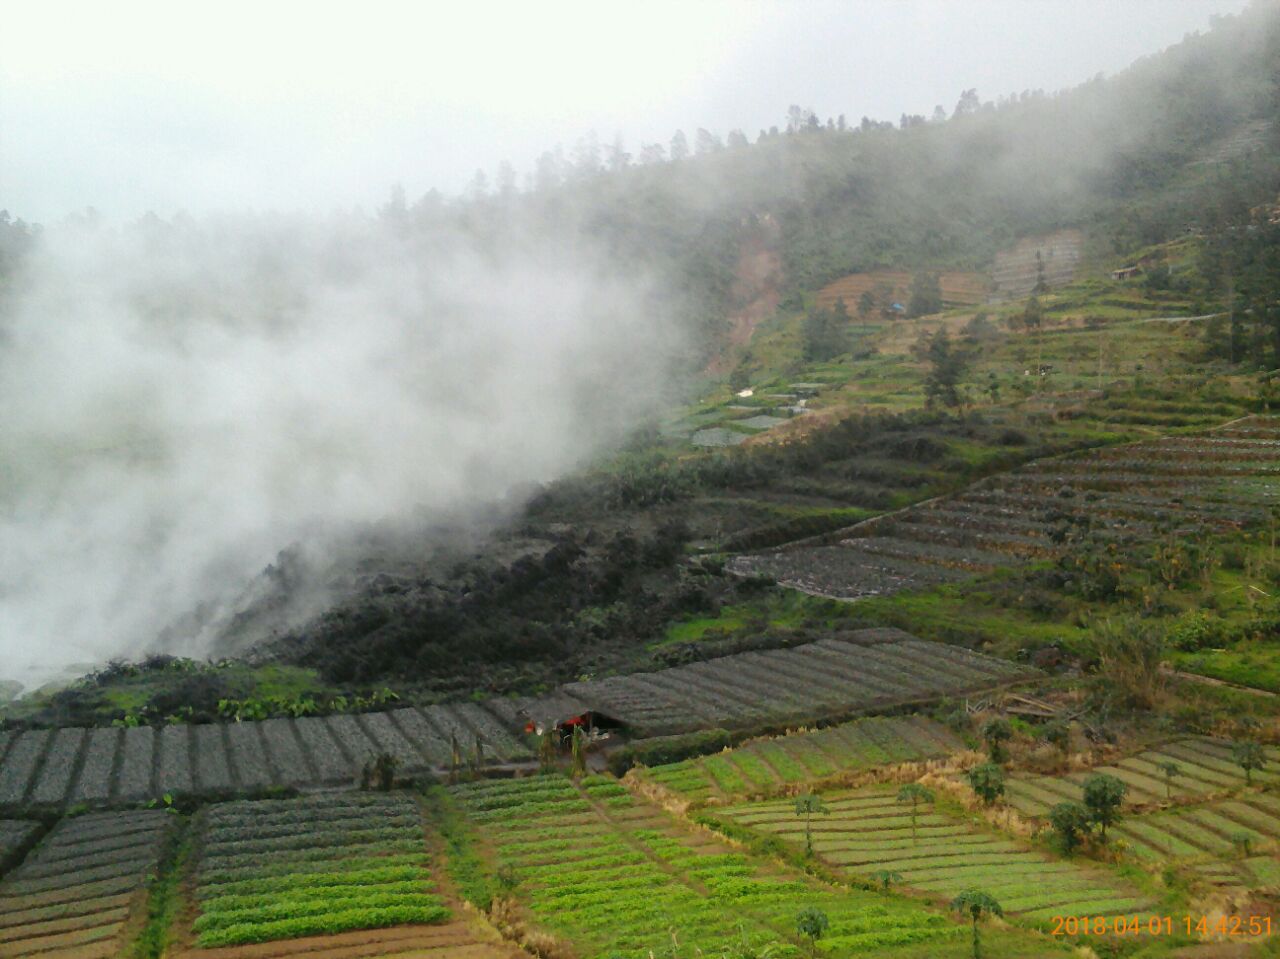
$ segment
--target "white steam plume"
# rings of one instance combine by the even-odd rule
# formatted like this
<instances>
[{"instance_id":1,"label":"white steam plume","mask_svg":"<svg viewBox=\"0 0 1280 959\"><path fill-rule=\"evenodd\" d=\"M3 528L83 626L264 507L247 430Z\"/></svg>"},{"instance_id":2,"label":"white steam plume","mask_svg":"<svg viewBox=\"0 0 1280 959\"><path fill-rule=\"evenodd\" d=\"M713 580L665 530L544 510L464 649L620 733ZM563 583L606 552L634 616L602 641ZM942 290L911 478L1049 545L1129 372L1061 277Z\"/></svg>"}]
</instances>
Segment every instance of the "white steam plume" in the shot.
<instances>
[{"instance_id":1,"label":"white steam plume","mask_svg":"<svg viewBox=\"0 0 1280 959\"><path fill-rule=\"evenodd\" d=\"M36 682L69 665L140 653L153 643L158 630L198 605L234 594L284 546L413 516L457 520L485 511L520 487L559 476L622 435L658 402L677 340L653 307L657 286L601 268L573 244L547 240L478 245L455 234L415 232L395 223L350 216L328 221L248 217L205 222L148 220L124 230L67 226L47 231L8 295L0 317L0 677Z\"/></svg>"}]
</instances>

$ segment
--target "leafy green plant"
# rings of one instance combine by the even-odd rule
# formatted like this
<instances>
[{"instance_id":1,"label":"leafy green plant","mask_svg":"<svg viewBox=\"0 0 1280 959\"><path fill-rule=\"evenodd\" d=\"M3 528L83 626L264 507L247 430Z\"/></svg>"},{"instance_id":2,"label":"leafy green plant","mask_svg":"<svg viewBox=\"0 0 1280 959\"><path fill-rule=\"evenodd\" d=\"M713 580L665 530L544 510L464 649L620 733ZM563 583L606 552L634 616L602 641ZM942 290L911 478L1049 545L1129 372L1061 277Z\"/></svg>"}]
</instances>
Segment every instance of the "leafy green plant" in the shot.
<instances>
[{"instance_id":1,"label":"leafy green plant","mask_svg":"<svg viewBox=\"0 0 1280 959\"><path fill-rule=\"evenodd\" d=\"M1182 769L1178 763L1170 760L1158 762L1157 767L1164 776L1166 788L1166 799L1171 801L1173 779L1181 775Z\"/></svg>"},{"instance_id":2,"label":"leafy green plant","mask_svg":"<svg viewBox=\"0 0 1280 959\"><path fill-rule=\"evenodd\" d=\"M987 807L993 804L1005 793L1005 774L999 765L989 762L972 767L965 775L974 792Z\"/></svg>"},{"instance_id":3,"label":"leafy green plant","mask_svg":"<svg viewBox=\"0 0 1280 959\"><path fill-rule=\"evenodd\" d=\"M1083 803L1088 812L1091 822L1099 826L1102 842L1106 841L1108 826L1116 822L1120 817L1120 811L1127 789L1126 784L1113 775L1099 773L1092 775L1086 779L1082 787Z\"/></svg>"},{"instance_id":4,"label":"leafy green plant","mask_svg":"<svg viewBox=\"0 0 1280 959\"><path fill-rule=\"evenodd\" d=\"M443 922L448 918L450 912L442 906L420 905L392 905L369 907L358 906L336 910L329 909L317 915L297 915L261 921L246 921L200 932L196 940L201 947L210 947L237 945L314 935L330 935L347 931L415 923L429 924Z\"/></svg>"},{"instance_id":5,"label":"leafy green plant","mask_svg":"<svg viewBox=\"0 0 1280 959\"><path fill-rule=\"evenodd\" d=\"M954 898L951 903L952 909L971 919L972 927L973 959L981 959L979 928L979 920L985 916L1003 916L1003 910L999 902L984 892L973 890L966 890Z\"/></svg>"},{"instance_id":6,"label":"leafy green plant","mask_svg":"<svg viewBox=\"0 0 1280 959\"><path fill-rule=\"evenodd\" d=\"M917 838L917 808L920 803L931 804L935 798L932 792L918 783L909 783L902 786L898 792L896 798L899 803L909 803L911 808L911 819L912 841L915 842Z\"/></svg>"},{"instance_id":7,"label":"leafy green plant","mask_svg":"<svg viewBox=\"0 0 1280 959\"><path fill-rule=\"evenodd\" d=\"M759 945L753 944L747 934L744 924L738 923L738 930L739 936L738 941L726 947L723 955L724 959L772 959L779 952L774 944L765 944Z\"/></svg>"},{"instance_id":8,"label":"leafy green plant","mask_svg":"<svg viewBox=\"0 0 1280 959\"><path fill-rule=\"evenodd\" d=\"M1053 720L1043 726L1042 735L1046 742L1058 749L1063 761L1069 756L1071 745L1071 730L1069 724L1061 720Z\"/></svg>"},{"instance_id":9,"label":"leafy green plant","mask_svg":"<svg viewBox=\"0 0 1280 959\"><path fill-rule=\"evenodd\" d=\"M521 882L514 866L509 863L501 863L495 873L495 879L501 894L505 897L511 897Z\"/></svg>"},{"instance_id":10,"label":"leafy green plant","mask_svg":"<svg viewBox=\"0 0 1280 959\"><path fill-rule=\"evenodd\" d=\"M1050 812L1049 819L1065 855L1070 856L1082 844L1091 824L1088 810L1081 803L1071 802L1063 802L1054 806Z\"/></svg>"},{"instance_id":11,"label":"leafy green plant","mask_svg":"<svg viewBox=\"0 0 1280 959\"><path fill-rule=\"evenodd\" d=\"M803 815L805 819L805 851L807 857L812 857L813 851L811 828L811 817L814 813L827 814L829 810L819 795L809 793L797 798L794 804L795 814L799 816Z\"/></svg>"},{"instance_id":12,"label":"leafy green plant","mask_svg":"<svg viewBox=\"0 0 1280 959\"><path fill-rule=\"evenodd\" d=\"M815 907L807 907L799 912L796 917L796 930L809 941L811 953L816 956L817 952L817 942L826 933L830 926L830 921L826 913Z\"/></svg>"},{"instance_id":13,"label":"leafy green plant","mask_svg":"<svg viewBox=\"0 0 1280 959\"><path fill-rule=\"evenodd\" d=\"M1254 834L1244 830L1235 830L1228 837L1240 858L1246 858L1251 855L1252 849L1252 845L1256 838Z\"/></svg>"},{"instance_id":14,"label":"leafy green plant","mask_svg":"<svg viewBox=\"0 0 1280 959\"><path fill-rule=\"evenodd\" d=\"M185 828L190 824L184 821L169 832L159 866L148 881L145 922L134 941L130 954L131 959L161 959L168 950L175 917L181 904L180 883L191 848L190 832Z\"/></svg>"},{"instance_id":15,"label":"leafy green plant","mask_svg":"<svg viewBox=\"0 0 1280 959\"><path fill-rule=\"evenodd\" d=\"M1013 737L1013 729L1009 721L1002 717L993 717L986 721L981 730L982 737L987 746L988 752L991 762L996 763L1004 763L1007 759L1007 751L1004 744Z\"/></svg>"},{"instance_id":16,"label":"leafy green plant","mask_svg":"<svg viewBox=\"0 0 1280 959\"><path fill-rule=\"evenodd\" d=\"M150 800L146 804L146 808L153 809L162 808L166 813L178 815L180 811L176 804L175 798L172 793L165 793L160 797Z\"/></svg>"},{"instance_id":17,"label":"leafy green plant","mask_svg":"<svg viewBox=\"0 0 1280 959\"><path fill-rule=\"evenodd\" d=\"M1101 666L1100 675L1119 692L1128 703L1136 708L1151 709L1164 689L1164 679L1160 670L1165 648L1161 627L1135 617L1103 621L1094 632L1093 640Z\"/></svg>"},{"instance_id":18,"label":"leafy green plant","mask_svg":"<svg viewBox=\"0 0 1280 959\"><path fill-rule=\"evenodd\" d=\"M394 787L396 774L401 764L400 760L390 753L381 752L366 761L362 769L361 780L361 786L363 790L377 789L383 791L389 791Z\"/></svg>"},{"instance_id":19,"label":"leafy green plant","mask_svg":"<svg viewBox=\"0 0 1280 959\"><path fill-rule=\"evenodd\" d=\"M1246 785L1252 785L1252 775L1254 771L1263 769L1266 765L1266 755L1264 749L1259 743L1252 741L1238 741L1233 744L1231 752L1232 761L1245 771Z\"/></svg>"},{"instance_id":20,"label":"leafy green plant","mask_svg":"<svg viewBox=\"0 0 1280 959\"><path fill-rule=\"evenodd\" d=\"M884 892L888 893L892 884L898 883L902 881L902 875L895 871L887 869L880 869L872 873L871 876L876 882L880 884Z\"/></svg>"}]
</instances>

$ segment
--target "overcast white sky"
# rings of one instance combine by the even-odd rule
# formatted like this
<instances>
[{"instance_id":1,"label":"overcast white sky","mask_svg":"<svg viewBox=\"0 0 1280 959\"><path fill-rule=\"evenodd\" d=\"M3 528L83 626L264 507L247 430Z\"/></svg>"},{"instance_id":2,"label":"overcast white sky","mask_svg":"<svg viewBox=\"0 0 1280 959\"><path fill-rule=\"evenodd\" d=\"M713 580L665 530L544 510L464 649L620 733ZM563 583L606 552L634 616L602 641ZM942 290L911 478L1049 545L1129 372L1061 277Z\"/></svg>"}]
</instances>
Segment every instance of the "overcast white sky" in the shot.
<instances>
[{"instance_id":1,"label":"overcast white sky","mask_svg":"<svg viewBox=\"0 0 1280 959\"><path fill-rule=\"evenodd\" d=\"M0 56L0 208L45 223L90 205L113 217L248 209L317 210L380 204L397 181L413 199L433 187L456 193L479 167L491 172L505 158L526 172L537 154L559 142L568 148L590 128L605 142L622 132L633 152L639 141L668 140L675 128L756 131L780 122L792 101L827 115L889 119L954 105L962 88L976 87L984 100L1029 88L1058 89L1122 67L1208 25L1210 15L1242 10L1246 0L813 0L774 3L716 0L605 2L347 2L70 2L45 0L6 7Z\"/></svg>"}]
</instances>

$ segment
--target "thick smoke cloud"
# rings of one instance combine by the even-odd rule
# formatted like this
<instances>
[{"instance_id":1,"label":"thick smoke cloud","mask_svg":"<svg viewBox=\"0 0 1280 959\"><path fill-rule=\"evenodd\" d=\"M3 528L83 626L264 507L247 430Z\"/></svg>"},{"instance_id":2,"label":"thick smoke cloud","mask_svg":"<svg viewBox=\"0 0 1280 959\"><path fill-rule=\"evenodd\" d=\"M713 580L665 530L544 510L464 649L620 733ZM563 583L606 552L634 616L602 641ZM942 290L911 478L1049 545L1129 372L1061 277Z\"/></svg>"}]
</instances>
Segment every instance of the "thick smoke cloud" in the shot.
<instances>
[{"instance_id":1,"label":"thick smoke cloud","mask_svg":"<svg viewBox=\"0 0 1280 959\"><path fill-rule=\"evenodd\" d=\"M36 683L63 667L151 649L158 631L197 607L229 602L284 546L334 542L366 525L431 521L466 522L510 507L519 490L565 473L616 440L656 407L677 342L655 304L656 285L610 274L573 242L543 237L478 244L455 234L411 230L402 220L343 217L323 222L265 217L166 223L151 218L124 230L74 225L48 231L13 286L0 321L0 676ZM208 638L179 630L169 644L199 655Z\"/></svg>"}]
</instances>

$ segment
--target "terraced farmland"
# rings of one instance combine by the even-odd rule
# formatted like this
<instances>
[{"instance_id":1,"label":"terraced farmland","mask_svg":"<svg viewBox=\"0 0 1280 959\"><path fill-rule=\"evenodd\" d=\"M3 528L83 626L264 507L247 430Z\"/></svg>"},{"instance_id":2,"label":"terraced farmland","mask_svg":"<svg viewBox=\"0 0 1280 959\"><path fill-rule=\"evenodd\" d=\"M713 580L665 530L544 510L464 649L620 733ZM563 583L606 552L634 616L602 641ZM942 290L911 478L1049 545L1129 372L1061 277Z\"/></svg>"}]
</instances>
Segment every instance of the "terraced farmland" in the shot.
<instances>
[{"instance_id":1,"label":"terraced farmland","mask_svg":"<svg viewBox=\"0 0 1280 959\"><path fill-rule=\"evenodd\" d=\"M892 300L906 304L910 298L910 289L913 278L912 274L902 271L877 271L852 274L836 280L819 290L815 297L816 304L824 309L831 309L841 298L851 314L857 312L861 296L866 292L886 291ZM990 286L990 280L983 274L946 271L937 276L944 306L971 305L983 302L987 297Z\"/></svg>"},{"instance_id":2,"label":"terraced farmland","mask_svg":"<svg viewBox=\"0 0 1280 959\"><path fill-rule=\"evenodd\" d=\"M1115 834L1130 844L1134 855L1145 860L1184 859L1194 862L1219 861L1238 857L1237 839L1247 837L1251 852L1275 854L1280 842L1280 799L1272 794L1250 792L1237 797L1127 817L1114 827Z\"/></svg>"},{"instance_id":3,"label":"terraced farmland","mask_svg":"<svg viewBox=\"0 0 1280 959\"><path fill-rule=\"evenodd\" d=\"M744 936L755 945L776 944L782 956L799 952L794 919L799 910L812 906L827 912L832 926L821 946L836 955L881 956L938 956L942 947L964 949L963 929L911 902L854 891L836 890L800 874L762 866L706 835L683 832L663 812L636 802L617 782L600 777L584 779L581 789L565 778L550 776L511 781L491 781L455 787L450 791L500 858L515 870L519 893L540 926L572 942L580 957L667 955L676 943L682 955L717 955ZM1053 949L1005 935L1010 955L1044 955Z\"/></svg>"},{"instance_id":4,"label":"terraced farmland","mask_svg":"<svg viewBox=\"0 0 1280 959\"><path fill-rule=\"evenodd\" d=\"M1274 854L1251 856L1240 859L1216 860L1194 866L1194 872L1199 879L1235 895L1248 891L1260 891L1270 896L1280 892L1280 858Z\"/></svg>"},{"instance_id":5,"label":"terraced farmland","mask_svg":"<svg viewBox=\"0 0 1280 959\"><path fill-rule=\"evenodd\" d=\"M1006 783L1006 800L1025 817L1044 817L1056 803L1081 800L1081 784L1093 773L1108 773L1122 780L1127 786L1126 803L1131 806L1160 804L1169 797L1182 801L1238 790L1245 785L1245 772L1232 762L1230 743L1206 737L1179 739L1112 764L1064 776L1013 776ZM1280 782L1280 771L1277 767L1280 750L1267 749L1268 767L1254 773L1254 781L1261 783ZM1159 766L1171 762L1179 767L1180 773L1168 781Z\"/></svg>"},{"instance_id":6,"label":"terraced farmland","mask_svg":"<svg viewBox=\"0 0 1280 959\"><path fill-rule=\"evenodd\" d=\"M390 926L442 923L450 913L433 890L420 810L415 800L407 794L351 794L284 800L243 801L213 805L204 813L196 887L199 914L193 928L199 946L227 946Z\"/></svg>"},{"instance_id":7,"label":"terraced farmland","mask_svg":"<svg viewBox=\"0 0 1280 959\"><path fill-rule=\"evenodd\" d=\"M776 792L790 784L817 781L885 765L941 758L964 747L961 741L947 727L921 716L901 718L869 718L810 732L797 732L772 739L754 741L722 753L646 769L637 769L634 775L659 785L691 801L702 802Z\"/></svg>"},{"instance_id":8,"label":"terraced farmland","mask_svg":"<svg viewBox=\"0 0 1280 959\"><path fill-rule=\"evenodd\" d=\"M1009 299L1022 297L1031 293L1041 276L1050 288L1070 283L1081 260L1084 240L1080 230L1062 230L1045 236L1020 239L1013 247L997 253L993 267L994 299Z\"/></svg>"},{"instance_id":9,"label":"terraced farmland","mask_svg":"<svg viewBox=\"0 0 1280 959\"><path fill-rule=\"evenodd\" d=\"M901 883L948 900L968 888L982 889L998 900L1006 912L1044 923L1056 916L1113 915L1145 911L1154 904L1151 899L1099 868L1089 868L1074 862L1054 860L1011 839L1000 836L943 809L919 808L914 838L909 808L896 801L897 786L828 793L822 796L829 812L811 817L814 854L851 875L869 878L882 869L901 875ZM721 815L756 831L780 837L803 848L805 825L789 799L746 804L725 809Z\"/></svg>"},{"instance_id":10,"label":"terraced farmland","mask_svg":"<svg viewBox=\"0 0 1280 959\"><path fill-rule=\"evenodd\" d=\"M1036 676L1036 670L952 646L922 641L898 629L871 629L788 649L744 653L665 670L564 685L563 693L589 708L619 721L640 736L680 733L710 727L743 730L783 727L860 712L988 690Z\"/></svg>"},{"instance_id":11,"label":"terraced farmland","mask_svg":"<svg viewBox=\"0 0 1280 959\"><path fill-rule=\"evenodd\" d=\"M931 501L850 527L835 545L805 545L731 558L727 568L738 575L765 575L784 585L816 595L851 600L962 580L993 569L1058 556L1065 548L1063 533L1086 531L1098 539L1142 544L1164 535L1201 535L1230 531L1265 520L1268 506L1280 500L1280 419L1253 417L1204 434L1159 439L1034 463L983 481L954 496Z\"/></svg>"},{"instance_id":12,"label":"terraced farmland","mask_svg":"<svg viewBox=\"0 0 1280 959\"><path fill-rule=\"evenodd\" d=\"M161 728L74 728L0 733L0 808L56 808L84 803L93 806L131 804L167 793L214 796L279 787L355 784L365 763L374 755L388 752L400 761L399 772L408 775L449 767L455 741L464 760L474 758L478 740L485 765L498 765L532 759L531 751L501 720L473 702L363 714L204 725L178 725Z\"/></svg>"},{"instance_id":13,"label":"terraced farmland","mask_svg":"<svg viewBox=\"0 0 1280 959\"><path fill-rule=\"evenodd\" d=\"M20 867L0 882L0 954L9 959L37 955L44 959L114 959L124 953L124 933L130 921L139 914L144 886L159 864L163 843L173 818L155 810L84 815L60 822Z\"/></svg>"}]
</instances>

